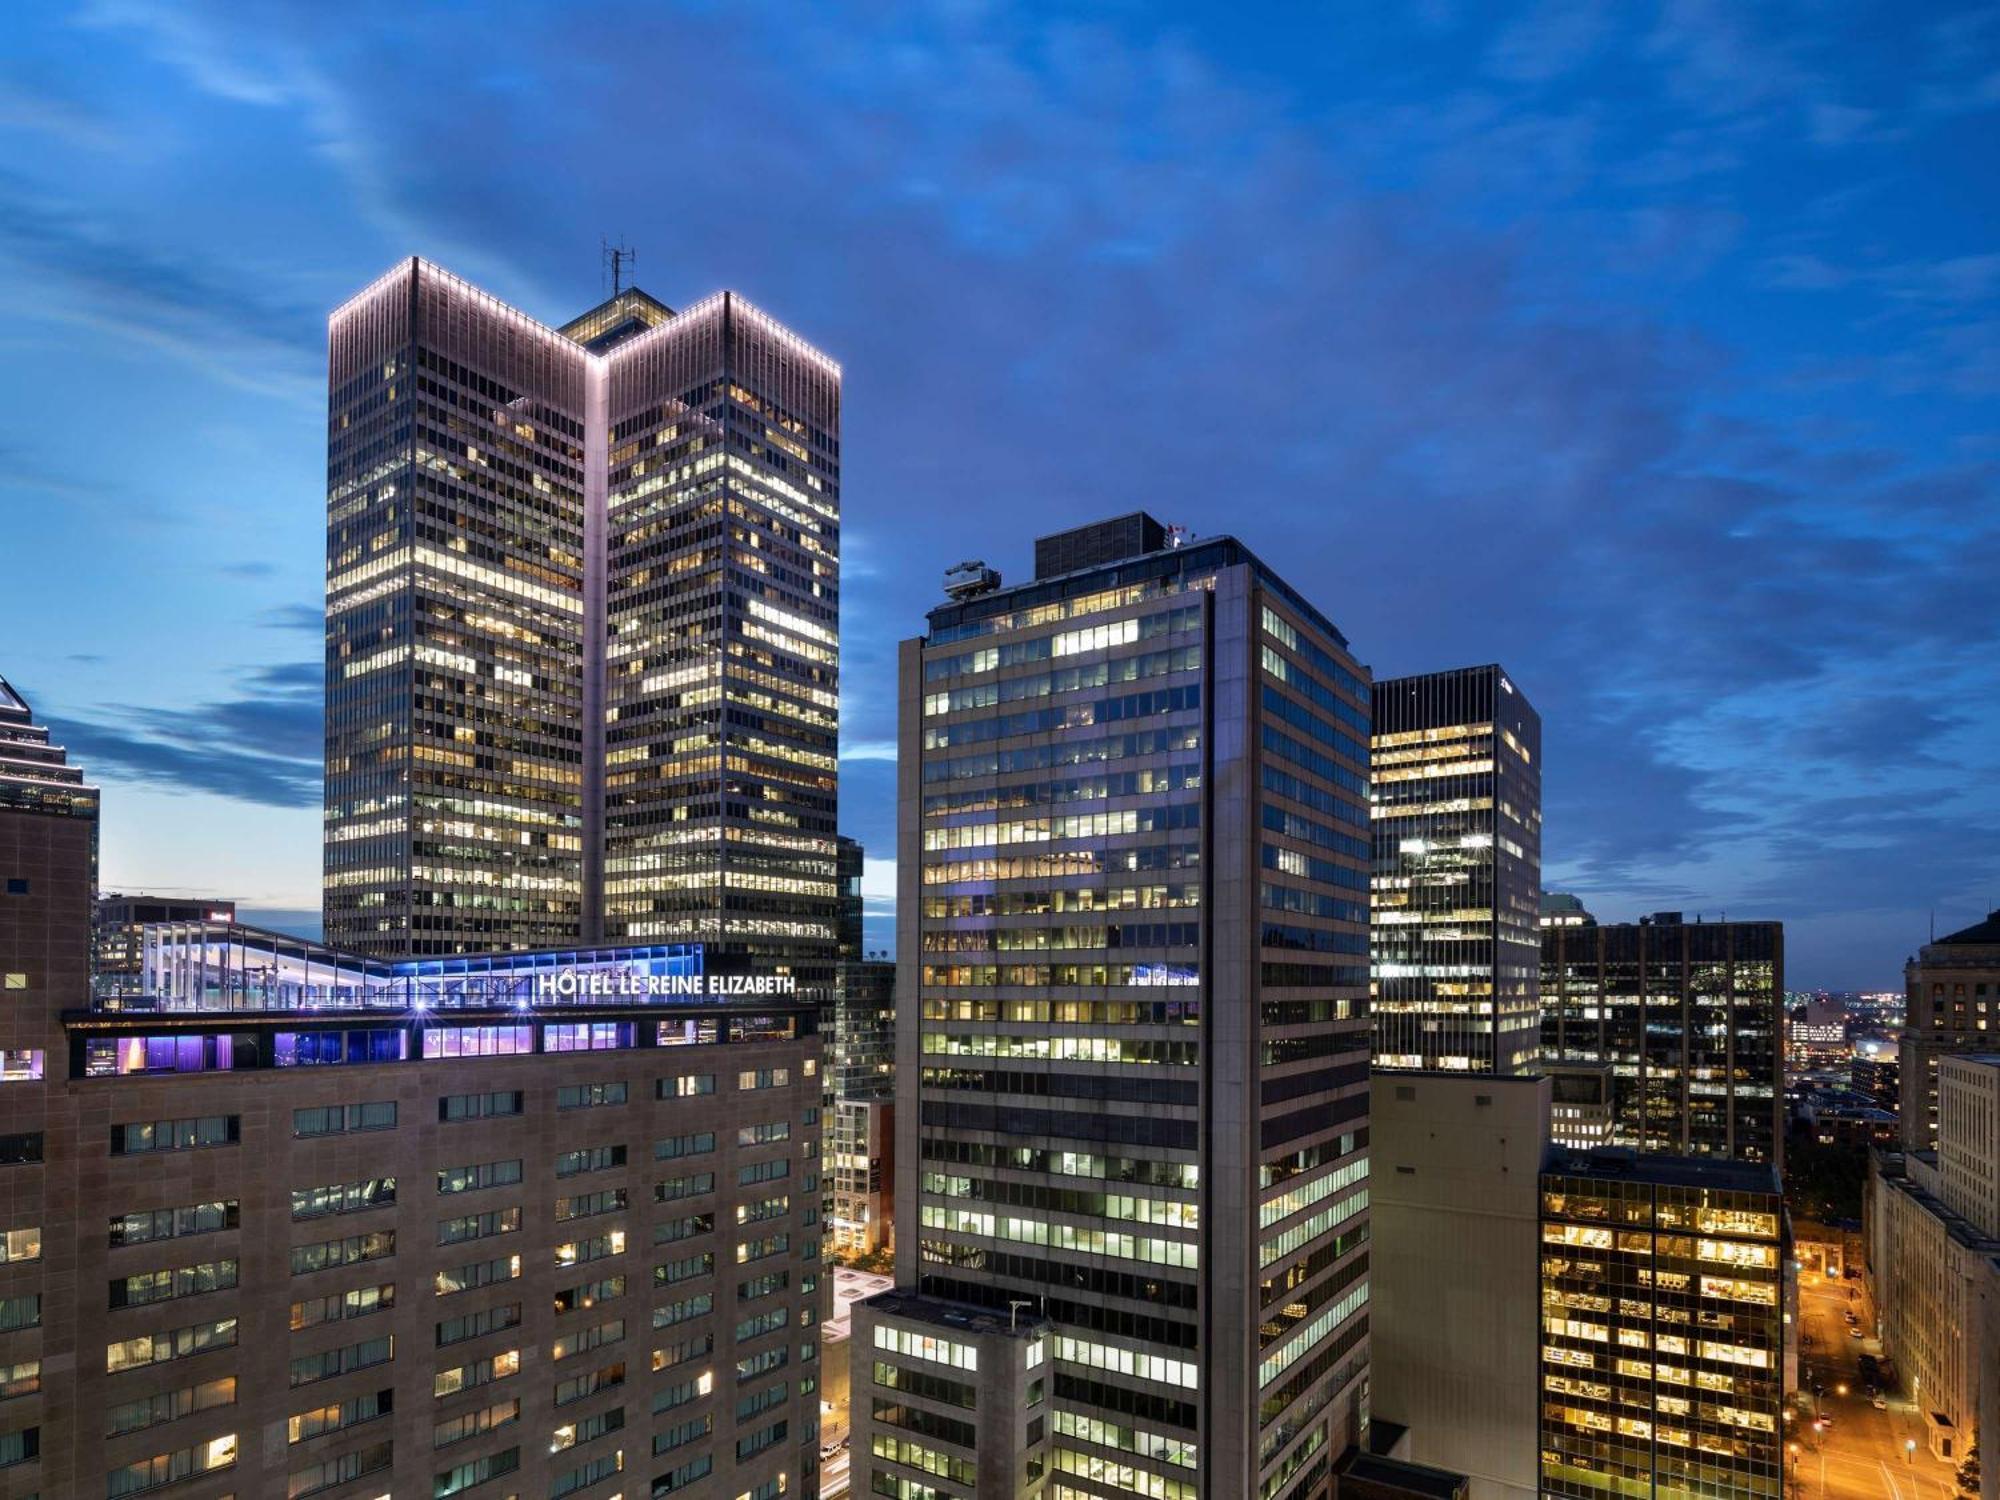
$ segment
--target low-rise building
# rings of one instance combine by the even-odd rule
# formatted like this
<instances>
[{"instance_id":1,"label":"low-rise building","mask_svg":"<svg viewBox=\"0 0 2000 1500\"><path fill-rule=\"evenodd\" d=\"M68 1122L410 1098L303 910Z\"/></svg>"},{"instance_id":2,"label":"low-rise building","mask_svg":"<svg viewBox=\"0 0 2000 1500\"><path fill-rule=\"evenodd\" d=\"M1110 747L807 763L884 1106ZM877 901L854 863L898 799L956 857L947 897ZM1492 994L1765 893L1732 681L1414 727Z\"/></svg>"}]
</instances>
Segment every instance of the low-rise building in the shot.
<instances>
[{"instance_id":1,"label":"low-rise building","mask_svg":"<svg viewBox=\"0 0 2000 1500\"><path fill-rule=\"evenodd\" d=\"M1893 1052L1881 1052L1865 1041L1858 1049L1849 1071L1851 1087L1869 1097L1878 1107L1895 1114L1900 1108L1899 1060Z\"/></svg>"},{"instance_id":2,"label":"low-rise building","mask_svg":"<svg viewBox=\"0 0 2000 1500\"><path fill-rule=\"evenodd\" d=\"M854 1305L850 1346L853 1493L916 1500L971 1500L983 1497L1034 1500L1051 1492L1051 1440L1060 1421L1076 1429L1069 1434L1099 1448L1131 1452L1167 1465L1195 1462L1191 1450L1169 1438L1051 1410L1054 1378L1051 1324L1020 1303L1003 1315L894 1290ZM1082 1480L1131 1488L1135 1471L1115 1458L1063 1450Z\"/></svg>"},{"instance_id":3,"label":"low-rise building","mask_svg":"<svg viewBox=\"0 0 2000 1500\"><path fill-rule=\"evenodd\" d=\"M1609 1064L1544 1065L1544 1072L1551 1082L1549 1139L1555 1144L1580 1150L1615 1144L1614 1098L1616 1084Z\"/></svg>"}]
</instances>

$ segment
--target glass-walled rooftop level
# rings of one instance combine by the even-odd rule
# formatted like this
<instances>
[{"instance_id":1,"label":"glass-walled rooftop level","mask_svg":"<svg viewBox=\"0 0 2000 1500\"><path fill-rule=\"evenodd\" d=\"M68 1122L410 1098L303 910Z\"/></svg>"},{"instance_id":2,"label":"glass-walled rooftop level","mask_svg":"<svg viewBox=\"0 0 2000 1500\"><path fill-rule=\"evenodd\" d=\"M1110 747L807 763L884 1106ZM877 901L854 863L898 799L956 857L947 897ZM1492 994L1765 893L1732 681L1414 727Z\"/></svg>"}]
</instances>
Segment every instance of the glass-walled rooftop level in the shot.
<instances>
[{"instance_id":1,"label":"glass-walled rooftop level","mask_svg":"<svg viewBox=\"0 0 2000 1500\"><path fill-rule=\"evenodd\" d=\"M289 935L230 922L192 921L149 925L144 929L141 991L102 990L94 999L97 1010L183 1012L359 1011L394 1012L688 1003L789 998L795 990L787 973L710 974L701 944L671 943L401 959L372 958Z\"/></svg>"}]
</instances>

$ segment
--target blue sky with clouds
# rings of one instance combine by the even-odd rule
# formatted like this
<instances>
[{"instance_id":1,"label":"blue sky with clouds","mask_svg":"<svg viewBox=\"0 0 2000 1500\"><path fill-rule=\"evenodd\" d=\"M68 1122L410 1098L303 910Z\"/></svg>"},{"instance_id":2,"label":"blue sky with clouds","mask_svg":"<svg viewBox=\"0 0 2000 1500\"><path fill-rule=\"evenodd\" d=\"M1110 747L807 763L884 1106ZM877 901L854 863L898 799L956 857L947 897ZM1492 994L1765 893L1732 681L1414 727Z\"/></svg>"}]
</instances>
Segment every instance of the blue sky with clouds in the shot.
<instances>
[{"instance_id":1,"label":"blue sky with clouds","mask_svg":"<svg viewBox=\"0 0 2000 1500\"><path fill-rule=\"evenodd\" d=\"M842 359L846 372L843 824L883 856L892 842L893 643L919 629L943 565L974 555L1021 575L1034 533L1141 504L1200 533L1236 531L1323 606L1382 675L1500 658L1546 719L1547 879L1614 919L1663 906L1785 919L1796 985L1890 985L1930 919L1955 926L2000 903L2000 129L2000 13L1987 4L1774 3L1097 5L162 4L105 0L13 13L0 74L0 665L106 786L106 884L187 888L284 911L316 905L325 310L403 255L422 252L551 322L597 300L601 234L639 247L638 282L672 304L733 286Z\"/></svg>"}]
</instances>

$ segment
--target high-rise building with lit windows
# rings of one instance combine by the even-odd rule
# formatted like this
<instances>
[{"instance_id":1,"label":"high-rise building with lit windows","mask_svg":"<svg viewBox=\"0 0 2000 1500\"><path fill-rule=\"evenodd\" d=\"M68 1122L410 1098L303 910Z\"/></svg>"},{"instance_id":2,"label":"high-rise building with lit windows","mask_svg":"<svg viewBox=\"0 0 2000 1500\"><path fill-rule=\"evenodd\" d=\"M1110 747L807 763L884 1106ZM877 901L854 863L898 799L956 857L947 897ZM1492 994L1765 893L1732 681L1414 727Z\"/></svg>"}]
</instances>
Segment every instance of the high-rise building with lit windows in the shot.
<instances>
[{"instance_id":1,"label":"high-rise building with lit windows","mask_svg":"<svg viewBox=\"0 0 2000 1500\"><path fill-rule=\"evenodd\" d=\"M1543 1065L1560 1076L1608 1068L1611 1140L1639 1151L1783 1164L1784 933L1779 922L1684 921L1680 912L1660 912L1634 923L1553 925L1542 928L1541 1002Z\"/></svg>"},{"instance_id":2,"label":"high-rise building with lit windows","mask_svg":"<svg viewBox=\"0 0 2000 1500\"><path fill-rule=\"evenodd\" d=\"M692 941L784 962L818 990L830 983L834 939L839 511L839 366L736 294L720 292L679 311L630 289L559 329L542 324L434 265L412 258L333 312L329 332L325 925L330 943L379 955L442 955L606 941Z\"/></svg>"},{"instance_id":3,"label":"high-rise building with lit windows","mask_svg":"<svg viewBox=\"0 0 2000 1500\"><path fill-rule=\"evenodd\" d=\"M1778 1500L1785 1490L1786 1214L1778 1174L1771 1165L1609 1151L1553 1154L1540 1176L1540 1495L1556 1500L1599 1500L1608 1496L1726 1496L1749 1500Z\"/></svg>"},{"instance_id":4,"label":"high-rise building with lit windows","mask_svg":"<svg viewBox=\"0 0 2000 1500\"><path fill-rule=\"evenodd\" d=\"M1541 1052L1538 995L1540 939L1541 723L1538 714L1502 667L1486 665L1376 682L1373 691L1373 905L1371 951L1376 1067L1515 1074L1534 1070Z\"/></svg>"},{"instance_id":5,"label":"high-rise building with lit windows","mask_svg":"<svg viewBox=\"0 0 2000 1500\"><path fill-rule=\"evenodd\" d=\"M1900 1130L1905 1150L1917 1151L1936 1149L1938 1122L1938 1070L1940 1057L1956 1054L1989 1052L2000 1046L2000 909L1979 922L1926 943L1906 964L1906 1009L1900 1040Z\"/></svg>"},{"instance_id":6,"label":"high-rise building with lit windows","mask_svg":"<svg viewBox=\"0 0 2000 1500\"><path fill-rule=\"evenodd\" d=\"M1238 540L1220 536L1186 543L1142 513L1040 540L1034 579L1008 588L983 564L954 568L924 636L904 643L899 671L896 1298L855 1316L853 1483L859 1493L1076 1497L1128 1495L1315 1497L1364 1425L1368 1336L1368 677L1333 624ZM990 1364L1020 1374L1018 1397L996 1402L985 1389Z\"/></svg>"}]
</instances>

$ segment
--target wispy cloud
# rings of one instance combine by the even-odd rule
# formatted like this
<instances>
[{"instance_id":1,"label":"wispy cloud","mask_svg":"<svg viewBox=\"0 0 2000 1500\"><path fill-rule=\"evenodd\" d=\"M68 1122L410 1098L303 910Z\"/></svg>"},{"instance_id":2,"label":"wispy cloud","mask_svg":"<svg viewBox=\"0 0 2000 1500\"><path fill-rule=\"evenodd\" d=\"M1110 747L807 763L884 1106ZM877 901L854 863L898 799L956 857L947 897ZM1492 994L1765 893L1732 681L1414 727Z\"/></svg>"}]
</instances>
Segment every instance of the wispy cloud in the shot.
<instances>
[{"instance_id":1,"label":"wispy cloud","mask_svg":"<svg viewBox=\"0 0 2000 1500\"><path fill-rule=\"evenodd\" d=\"M2000 567L1991 403L2000 390L1989 180L1940 135L2000 101L1988 8L1881 18L1893 45L1715 0L1632 8L1555 1L1506 13L1446 3L1343 12L1336 44L1264 50L1211 8L851 7L542 7L495 0L508 58L437 73L463 17L427 7L117 3L88 12L90 37L153 87L193 93L232 133L177 168L200 184L225 157L261 192L331 194L343 234L313 252L328 300L409 249L436 255L550 318L589 300L594 224L612 224L644 247L646 283L670 300L731 283L840 354L848 372L842 824L884 855L894 847L895 640L920 629L942 565L980 555L1017 579L1033 534L1142 503L1203 531L1238 531L1327 609L1384 672L1500 655L1548 720L1548 859L1614 908L1643 901L1809 915L1960 882L2000 824L2000 742L1989 707L1964 725L1940 704L2000 702L1989 594ZM0 186L0 252L49 293L78 341L228 368L241 387L277 382L318 410L320 300L236 276L202 231L127 223L112 192L67 194L28 174ZM269 685L237 682L206 695L247 738L200 737L188 712L93 714L135 773L308 805L316 794L315 689L278 687L278 723L240 718ZM1872 950L1823 927L1801 977L1860 978ZM673 194L633 196L629 142L676 142ZM1863 816L1891 756L1922 807L1902 828ZM319 611L244 592L244 622L312 637ZM300 143L266 161L233 149L246 132ZM285 514L313 485L244 500ZM1926 857L1944 821L1965 857Z\"/></svg>"},{"instance_id":2,"label":"wispy cloud","mask_svg":"<svg viewBox=\"0 0 2000 1500\"><path fill-rule=\"evenodd\" d=\"M64 716L56 727L58 737L93 776L203 793L274 807L308 807L320 804L323 755L322 666L316 661L253 669L242 675L239 696L179 707L116 705L99 718Z\"/></svg>"}]
</instances>

